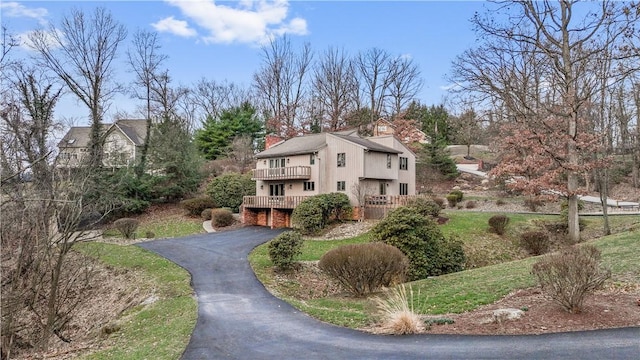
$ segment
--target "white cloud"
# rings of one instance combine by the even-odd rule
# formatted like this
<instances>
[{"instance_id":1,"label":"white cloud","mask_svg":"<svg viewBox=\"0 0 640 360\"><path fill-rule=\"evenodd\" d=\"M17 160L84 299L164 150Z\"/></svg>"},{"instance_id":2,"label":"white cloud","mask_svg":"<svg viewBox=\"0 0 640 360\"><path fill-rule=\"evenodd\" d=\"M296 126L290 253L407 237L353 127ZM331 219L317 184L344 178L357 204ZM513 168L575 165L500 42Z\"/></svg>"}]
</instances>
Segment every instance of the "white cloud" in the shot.
<instances>
[{"instance_id":1,"label":"white cloud","mask_svg":"<svg viewBox=\"0 0 640 360\"><path fill-rule=\"evenodd\" d=\"M445 91L454 90L461 88L461 86L457 83L450 83L452 84L443 85L439 86L440 89Z\"/></svg>"},{"instance_id":2,"label":"white cloud","mask_svg":"<svg viewBox=\"0 0 640 360\"><path fill-rule=\"evenodd\" d=\"M254 1L244 0L234 3L235 7L216 4L214 0L185 1L181 0L165 0L170 4L180 9L183 15L206 31L207 35L203 36L204 41L210 43L262 43L274 37L286 34L303 35L307 34L307 25L306 20L298 17L291 19L287 19L289 4L287 0L264 0Z\"/></svg>"},{"instance_id":3,"label":"white cloud","mask_svg":"<svg viewBox=\"0 0 640 360\"><path fill-rule=\"evenodd\" d=\"M197 35L196 31L188 26L187 21L177 20L172 16L161 20L155 23L151 24L157 31L162 32L168 32L178 36L185 37L192 37Z\"/></svg>"},{"instance_id":4,"label":"white cloud","mask_svg":"<svg viewBox=\"0 0 640 360\"><path fill-rule=\"evenodd\" d=\"M53 33L49 30L34 30L21 33L16 36L19 43L20 48L25 49L23 50L33 51L35 47L34 46L31 40L31 36L37 35L39 39L43 40L47 47L52 49L60 47L59 41L64 41L64 37L60 30L55 29L57 35Z\"/></svg>"},{"instance_id":5,"label":"white cloud","mask_svg":"<svg viewBox=\"0 0 640 360\"><path fill-rule=\"evenodd\" d=\"M28 8L21 4L17 2L4 2L0 4L0 9L2 12L3 16L12 17L26 17L36 19L39 23L43 25L47 23L46 17L48 16L48 10L44 8Z\"/></svg>"}]
</instances>

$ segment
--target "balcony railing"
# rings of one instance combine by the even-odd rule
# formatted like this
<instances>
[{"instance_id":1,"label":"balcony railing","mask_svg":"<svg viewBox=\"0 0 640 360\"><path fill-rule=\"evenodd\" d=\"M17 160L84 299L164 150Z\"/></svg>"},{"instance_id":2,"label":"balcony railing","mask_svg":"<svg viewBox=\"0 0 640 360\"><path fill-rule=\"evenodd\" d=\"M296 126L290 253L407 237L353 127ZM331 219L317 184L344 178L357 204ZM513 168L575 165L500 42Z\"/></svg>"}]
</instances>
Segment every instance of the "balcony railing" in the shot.
<instances>
[{"instance_id":1,"label":"balcony railing","mask_svg":"<svg viewBox=\"0 0 640 360\"><path fill-rule=\"evenodd\" d=\"M293 209L299 205L302 201L309 196L243 196L243 206L247 208L270 208L289 209Z\"/></svg>"},{"instance_id":2,"label":"balcony railing","mask_svg":"<svg viewBox=\"0 0 640 360\"><path fill-rule=\"evenodd\" d=\"M279 180L302 179L311 179L311 166L293 166L291 167L268 168L264 169L252 169L252 180Z\"/></svg>"}]
</instances>

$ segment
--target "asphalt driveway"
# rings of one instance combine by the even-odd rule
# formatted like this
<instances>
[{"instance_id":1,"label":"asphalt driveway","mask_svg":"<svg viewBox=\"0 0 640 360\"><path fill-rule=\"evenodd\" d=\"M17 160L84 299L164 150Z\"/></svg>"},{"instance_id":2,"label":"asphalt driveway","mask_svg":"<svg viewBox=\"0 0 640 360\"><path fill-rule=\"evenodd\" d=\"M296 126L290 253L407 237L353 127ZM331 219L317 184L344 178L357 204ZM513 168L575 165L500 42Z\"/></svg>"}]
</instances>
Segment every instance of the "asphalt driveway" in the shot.
<instances>
[{"instance_id":1,"label":"asphalt driveway","mask_svg":"<svg viewBox=\"0 0 640 360\"><path fill-rule=\"evenodd\" d=\"M247 255L256 246L278 235L281 231L260 227L247 227L237 230L141 243L141 247L151 250L183 267L191 273L193 286L198 298L198 320L190 341L183 355L183 359L442 359L640 359L640 327L609 330L526 336L476 336L430 335L397 336L375 335L325 324L310 317L271 295L256 278L247 262Z\"/></svg>"}]
</instances>

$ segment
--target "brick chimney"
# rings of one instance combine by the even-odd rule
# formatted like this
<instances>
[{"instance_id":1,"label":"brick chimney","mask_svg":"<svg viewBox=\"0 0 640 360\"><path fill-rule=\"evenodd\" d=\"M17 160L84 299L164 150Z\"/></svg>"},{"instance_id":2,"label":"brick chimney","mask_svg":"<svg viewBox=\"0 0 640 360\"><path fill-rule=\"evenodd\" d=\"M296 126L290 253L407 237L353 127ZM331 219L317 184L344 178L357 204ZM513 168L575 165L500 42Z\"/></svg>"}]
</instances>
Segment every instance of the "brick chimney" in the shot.
<instances>
[{"instance_id":1,"label":"brick chimney","mask_svg":"<svg viewBox=\"0 0 640 360\"><path fill-rule=\"evenodd\" d=\"M266 150L278 143L284 140L284 139L276 135L272 134L269 134L265 136L265 150Z\"/></svg>"}]
</instances>

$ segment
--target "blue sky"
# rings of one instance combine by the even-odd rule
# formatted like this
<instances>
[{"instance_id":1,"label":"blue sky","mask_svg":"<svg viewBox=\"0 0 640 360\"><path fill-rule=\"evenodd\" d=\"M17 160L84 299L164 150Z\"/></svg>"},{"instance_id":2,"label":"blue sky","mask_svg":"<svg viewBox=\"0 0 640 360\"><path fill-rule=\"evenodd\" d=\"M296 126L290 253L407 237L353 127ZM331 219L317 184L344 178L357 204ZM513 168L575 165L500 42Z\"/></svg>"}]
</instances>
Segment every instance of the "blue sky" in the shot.
<instances>
[{"instance_id":1,"label":"blue sky","mask_svg":"<svg viewBox=\"0 0 640 360\"><path fill-rule=\"evenodd\" d=\"M163 52L169 56L166 66L177 84L190 85L204 77L218 81L226 80L248 86L254 73L260 66L260 46L268 36L288 35L295 47L307 41L318 54L331 46L345 49L350 54L376 47L398 55L410 56L420 68L425 85L418 99L428 105L442 103L448 84L445 78L453 59L476 42L469 20L476 11L482 11L484 4L479 1L270 1L215 1L211 0L135 1L2 1L0 6L0 21L12 33L18 36L50 23L58 25L61 17L74 7L84 9L89 13L98 5L109 9L115 18L126 26L130 34L124 45L129 46L132 34L138 29L154 30L158 32ZM58 106L68 116L82 116L87 113L76 107L75 102L67 99ZM110 108L110 112L133 111L132 101L122 97ZM124 62L124 50L116 63L119 81L130 81ZM18 50L12 56L17 57L30 56L28 51Z\"/></svg>"}]
</instances>

